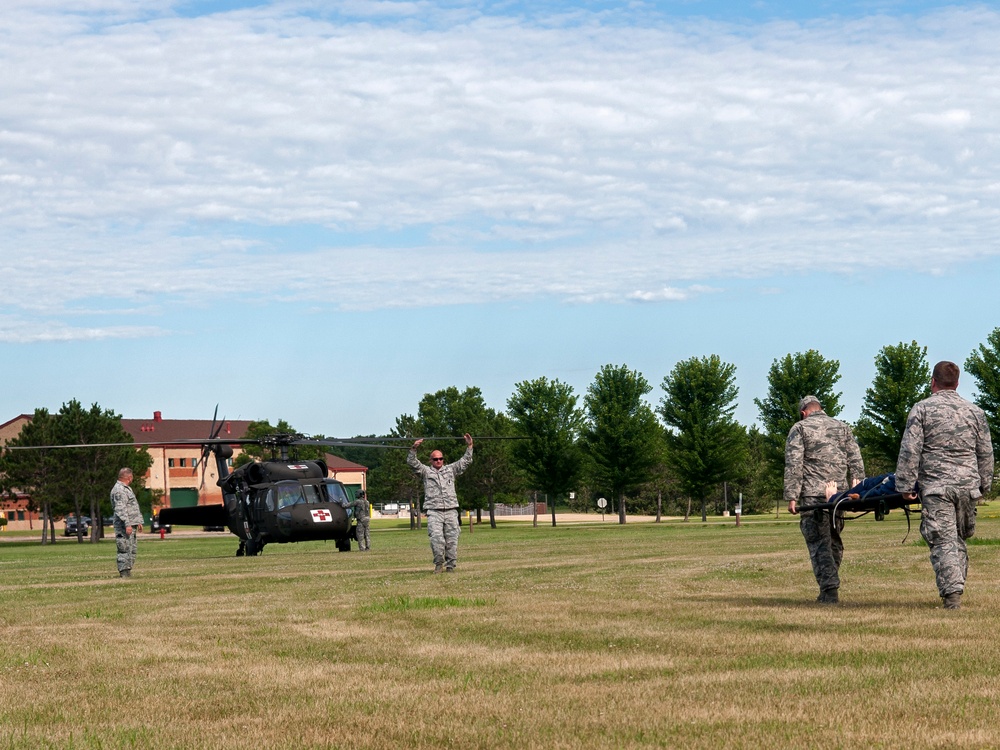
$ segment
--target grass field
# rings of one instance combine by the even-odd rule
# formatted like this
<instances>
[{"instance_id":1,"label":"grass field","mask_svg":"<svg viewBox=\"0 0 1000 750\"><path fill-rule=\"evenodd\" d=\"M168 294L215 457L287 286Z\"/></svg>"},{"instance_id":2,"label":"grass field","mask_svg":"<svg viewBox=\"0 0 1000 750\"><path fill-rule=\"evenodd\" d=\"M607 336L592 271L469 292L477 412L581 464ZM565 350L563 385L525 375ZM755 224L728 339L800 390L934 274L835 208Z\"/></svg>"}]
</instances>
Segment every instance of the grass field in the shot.
<instances>
[{"instance_id":1,"label":"grass field","mask_svg":"<svg viewBox=\"0 0 1000 750\"><path fill-rule=\"evenodd\" d=\"M993 631L1000 615L1000 519L981 516L962 611L941 610L928 558L915 527L904 545L905 521L892 517L880 524L866 518L848 524L840 607L820 606L797 524L769 519L731 523L600 524L557 527L509 524L462 533L458 573L433 577L426 533L374 527L372 553L338 554L332 544L272 545L258 559L235 558L233 536L142 538L133 580L115 579L113 542L92 545L61 541L52 549L21 541L0 543L0 748L784 748L1000 748L1000 640Z\"/></svg>"}]
</instances>

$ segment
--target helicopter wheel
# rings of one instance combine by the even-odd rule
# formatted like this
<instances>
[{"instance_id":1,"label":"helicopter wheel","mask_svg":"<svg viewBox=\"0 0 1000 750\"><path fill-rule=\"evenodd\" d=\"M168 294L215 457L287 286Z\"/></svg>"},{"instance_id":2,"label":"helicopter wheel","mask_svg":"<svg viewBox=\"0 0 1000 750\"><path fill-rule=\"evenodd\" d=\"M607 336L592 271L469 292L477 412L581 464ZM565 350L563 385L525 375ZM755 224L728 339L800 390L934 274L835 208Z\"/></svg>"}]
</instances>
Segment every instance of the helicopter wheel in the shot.
<instances>
[{"instance_id":1,"label":"helicopter wheel","mask_svg":"<svg viewBox=\"0 0 1000 750\"><path fill-rule=\"evenodd\" d=\"M337 538L335 542L339 553L340 552L351 552L351 538L350 536L338 539Z\"/></svg>"},{"instance_id":2,"label":"helicopter wheel","mask_svg":"<svg viewBox=\"0 0 1000 750\"><path fill-rule=\"evenodd\" d=\"M236 552L236 557L241 557L245 556L246 552L246 544L245 540L241 540L238 548Z\"/></svg>"},{"instance_id":3,"label":"helicopter wheel","mask_svg":"<svg viewBox=\"0 0 1000 750\"><path fill-rule=\"evenodd\" d=\"M264 545L253 538L246 540L246 547L245 552L246 556L257 556L261 554Z\"/></svg>"}]
</instances>

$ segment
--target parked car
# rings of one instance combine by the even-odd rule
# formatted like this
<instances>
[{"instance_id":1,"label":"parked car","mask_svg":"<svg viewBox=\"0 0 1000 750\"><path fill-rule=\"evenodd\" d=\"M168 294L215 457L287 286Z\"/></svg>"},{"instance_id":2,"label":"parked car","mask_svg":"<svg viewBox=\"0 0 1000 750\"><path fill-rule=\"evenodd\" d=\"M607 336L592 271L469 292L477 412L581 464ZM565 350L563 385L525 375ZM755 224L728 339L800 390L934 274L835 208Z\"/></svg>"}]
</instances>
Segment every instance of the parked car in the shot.
<instances>
[{"instance_id":1,"label":"parked car","mask_svg":"<svg viewBox=\"0 0 1000 750\"><path fill-rule=\"evenodd\" d=\"M203 531L208 532L223 532L227 530L224 525L207 525L203 527Z\"/></svg>"},{"instance_id":2,"label":"parked car","mask_svg":"<svg viewBox=\"0 0 1000 750\"><path fill-rule=\"evenodd\" d=\"M161 527L157 517L153 517L150 526L151 532L159 533ZM172 528L171 524L163 524L163 531L166 533L172 533Z\"/></svg>"},{"instance_id":3,"label":"parked car","mask_svg":"<svg viewBox=\"0 0 1000 750\"><path fill-rule=\"evenodd\" d=\"M64 536L74 536L78 535L78 531L85 535L89 533L91 519L86 516L80 517L79 522L75 515L70 515L65 518L65 525Z\"/></svg>"}]
</instances>

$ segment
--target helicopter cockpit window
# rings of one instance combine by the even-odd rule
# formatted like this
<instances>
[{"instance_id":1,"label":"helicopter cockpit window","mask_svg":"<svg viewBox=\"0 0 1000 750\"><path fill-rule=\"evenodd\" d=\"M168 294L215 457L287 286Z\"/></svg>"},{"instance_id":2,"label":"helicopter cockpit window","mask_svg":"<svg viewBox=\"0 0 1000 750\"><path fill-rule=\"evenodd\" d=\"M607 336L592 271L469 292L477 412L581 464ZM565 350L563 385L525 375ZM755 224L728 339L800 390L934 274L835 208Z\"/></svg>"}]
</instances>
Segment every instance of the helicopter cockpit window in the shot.
<instances>
[{"instance_id":1,"label":"helicopter cockpit window","mask_svg":"<svg viewBox=\"0 0 1000 750\"><path fill-rule=\"evenodd\" d=\"M337 482L324 482L324 486L327 496L326 502L334 502L342 505L346 505L350 502L342 485Z\"/></svg>"},{"instance_id":2,"label":"helicopter cockpit window","mask_svg":"<svg viewBox=\"0 0 1000 750\"><path fill-rule=\"evenodd\" d=\"M277 507L280 509L289 506L305 502L302 492L302 486L298 482L278 483L274 488L277 498Z\"/></svg>"},{"instance_id":3,"label":"helicopter cockpit window","mask_svg":"<svg viewBox=\"0 0 1000 750\"><path fill-rule=\"evenodd\" d=\"M319 488L315 485L302 485L302 490L306 503L314 504L317 503L324 502L320 494Z\"/></svg>"}]
</instances>

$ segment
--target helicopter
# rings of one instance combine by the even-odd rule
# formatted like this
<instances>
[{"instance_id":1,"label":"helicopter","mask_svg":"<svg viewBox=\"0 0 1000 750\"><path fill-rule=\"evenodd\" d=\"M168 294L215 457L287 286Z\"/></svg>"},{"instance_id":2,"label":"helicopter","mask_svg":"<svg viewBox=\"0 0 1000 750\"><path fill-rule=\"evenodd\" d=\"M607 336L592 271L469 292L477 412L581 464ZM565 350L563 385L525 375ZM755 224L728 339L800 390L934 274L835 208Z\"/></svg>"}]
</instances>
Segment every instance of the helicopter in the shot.
<instances>
[{"instance_id":1,"label":"helicopter","mask_svg":"<svg viewBox=\"0 0 1000 750\"><path fill-rule=\"evenodd\" d=\"M216 432L203 443L203 470L209 453L215 458L223 500L221 504L161 509L158 514L158 524L224 526L241 540L235 556L258 556L267 543L285 543L302 541L333 540L339 552L350 551L355 523L350 497L343 483L329 477L326 463L321 460L300 460L289 457L289 449L299 445L343 445L349 441L313 440L298 434L275 434L256 439L219 439ZM257 444L272 449L272 459L245 464L230 472L228 461L233 455L233 445Z\"/></svg>"}]
</instances>

